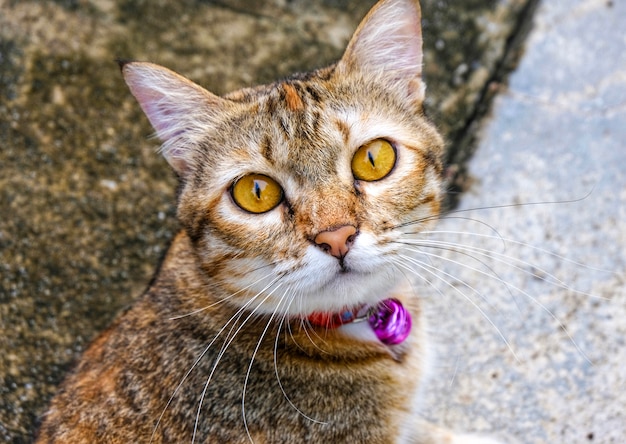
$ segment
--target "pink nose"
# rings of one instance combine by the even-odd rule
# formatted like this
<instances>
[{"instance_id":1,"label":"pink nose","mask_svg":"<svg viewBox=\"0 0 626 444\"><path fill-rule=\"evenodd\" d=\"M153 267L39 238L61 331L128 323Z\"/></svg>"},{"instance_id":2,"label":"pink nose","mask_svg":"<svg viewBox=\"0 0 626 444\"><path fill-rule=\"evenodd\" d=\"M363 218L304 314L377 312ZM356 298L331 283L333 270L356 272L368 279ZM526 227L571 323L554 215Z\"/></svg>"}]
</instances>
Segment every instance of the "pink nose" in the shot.
<instances>
[{"instance_id":1,"label":"pink nose","mask_svg":"<svg viewBox=\"0 0 626 444\"><path fill-rule=\"evenodd\" d=\"M345 225L333 230L322 231L315 236L314 241L319 247L329 254L339 259L343 258L347 254L356 234L357 230L353 225Z\"/></svg>"}]
</instances>

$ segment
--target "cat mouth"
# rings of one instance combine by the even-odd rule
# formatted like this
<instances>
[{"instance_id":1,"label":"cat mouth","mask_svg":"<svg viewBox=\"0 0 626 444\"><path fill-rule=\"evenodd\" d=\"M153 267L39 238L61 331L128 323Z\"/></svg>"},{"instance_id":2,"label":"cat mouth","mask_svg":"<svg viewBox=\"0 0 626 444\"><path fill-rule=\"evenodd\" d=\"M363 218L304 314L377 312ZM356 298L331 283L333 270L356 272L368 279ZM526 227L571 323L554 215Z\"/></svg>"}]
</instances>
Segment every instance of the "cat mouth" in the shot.
<instances>
[{"instance_id":1,"label":"cat mouth","mask_svg":"<svg viewBox=\"0 0 626 444\"><path fill-rule=\"evenodd\" d=\"M322 281L322 289L327 289L346 283L346 281L356 277L360 273L354 269L344 264L336 269L328 273L326 278Z\"/></svg>"},{"instance_id":2,"label":"cat mouth","mask_svg":"<svg viewBox=\"0 0 626 444\"><path fill-rule=\"evenodd\" d=\"M339 266L340 268L337 274L342 275L350 273L354 270L353 269L347 265L343 259L343 258L339 260Z\"/></svg>"},{"instance_id":3,"label":"cat mouth","mask_svg":"<svg viewBox=\"0 0 626 444\"><path fill-rule=\"evenodd\" d=\"M355 276L359 276L371 274L364 270L360 267L358 262L341 259L337 261L337 266L334 271L329 274L335 278L339 278Z\"/></svg>"}]
</instances>

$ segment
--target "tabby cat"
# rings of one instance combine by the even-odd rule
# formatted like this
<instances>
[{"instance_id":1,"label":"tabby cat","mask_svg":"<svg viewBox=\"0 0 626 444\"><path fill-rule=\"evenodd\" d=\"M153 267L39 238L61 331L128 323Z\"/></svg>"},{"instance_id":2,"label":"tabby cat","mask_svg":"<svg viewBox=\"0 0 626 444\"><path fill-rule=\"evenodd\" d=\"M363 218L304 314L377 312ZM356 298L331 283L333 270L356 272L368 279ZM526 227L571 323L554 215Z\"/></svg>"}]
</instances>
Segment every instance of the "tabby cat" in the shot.
<instances>
[{"instance_id":1,"label":"tabby cat","mask_svg":"<svg viewBox=\"0 0 626 444\"><path fill-rule=\"evenodd\" d=\"M163 142L162 153L181 180L177 214L182 226L147 292L93 342L51 403L38 436L38 443L349 443L493 443L492 439L452 434L417 418L417 394L429 357L419 299L409 279L412 253L406 243L432 224L438 214L442 192L442 138L423 114L422 47L419 4L414 0L382 0L371 10L354 34L341 60L331 67L218 97L164 67L142 62L121 63L124 79Z\"/></svg>"}]
</instances>

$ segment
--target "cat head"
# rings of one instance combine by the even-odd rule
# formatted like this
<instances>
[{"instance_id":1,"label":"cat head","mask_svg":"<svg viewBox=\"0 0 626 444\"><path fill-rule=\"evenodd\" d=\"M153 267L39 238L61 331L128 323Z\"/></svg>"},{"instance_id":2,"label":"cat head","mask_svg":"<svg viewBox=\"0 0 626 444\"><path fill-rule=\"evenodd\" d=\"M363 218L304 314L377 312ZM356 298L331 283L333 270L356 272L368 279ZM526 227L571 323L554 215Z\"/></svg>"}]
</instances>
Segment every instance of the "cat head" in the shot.
<instances>
[{"instance_id":1,"label":"cat head","mask_svg":"<svg viewBox=\"0 0 626 444\"><path fill-rule=\"evenodd\" d=\"M412 0L384 0L377 4L360 24L339 63L308 74L299 74L273 84L240 90L221 98L173 72L153 64L134 62L122 66L125 79L163 143L162 152L182 182L177 214L194 247L194 251L208 280L231 296L230 302L266 313L278 312L302 315L381 301L404 275L401 255L406 254L403 238L429 224L440 209L443 140L423 114L424 85L421 78L422 48L419 4Z\"/></svg>"}]
</instances>

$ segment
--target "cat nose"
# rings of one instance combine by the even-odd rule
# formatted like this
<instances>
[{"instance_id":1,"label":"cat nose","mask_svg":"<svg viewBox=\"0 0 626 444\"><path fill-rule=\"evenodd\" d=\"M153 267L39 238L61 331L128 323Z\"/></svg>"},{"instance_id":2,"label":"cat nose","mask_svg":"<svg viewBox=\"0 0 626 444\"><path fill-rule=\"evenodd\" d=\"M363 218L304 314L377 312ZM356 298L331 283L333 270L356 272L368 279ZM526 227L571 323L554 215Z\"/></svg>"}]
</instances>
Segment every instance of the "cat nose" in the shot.
<instances>
[{"instance_id":1,"label":"cat nose","mask_svg":"<svg viewBox=\"0 0 626 444\"><path fill-rule=\"evenodd\" d=\"M320 248L329 254L341 260L348 252L357 232L356 227L349 225L345 225L335 229L323 231L319 233L315 236L314 241Z\"/></svg>"}]
</instances>

